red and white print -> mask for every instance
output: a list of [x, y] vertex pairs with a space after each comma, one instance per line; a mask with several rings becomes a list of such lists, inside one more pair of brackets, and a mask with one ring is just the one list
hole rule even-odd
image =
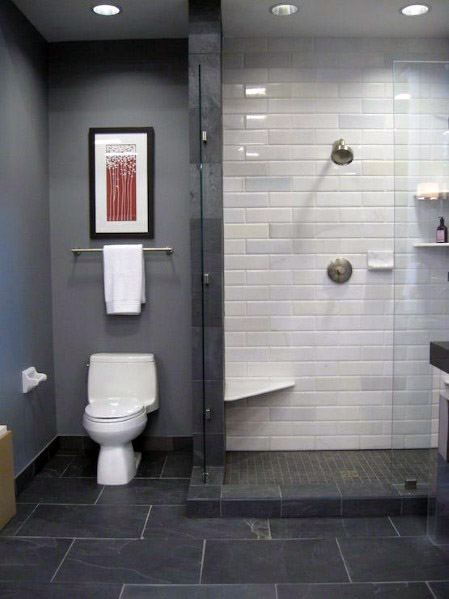
[[137, 216], [136, 211], [137, 200], [136, 185], [136, 144], [115, 144], [113, 145], [106, 145], [106, 190], [107, 212], [107, 221], [136, 221]]

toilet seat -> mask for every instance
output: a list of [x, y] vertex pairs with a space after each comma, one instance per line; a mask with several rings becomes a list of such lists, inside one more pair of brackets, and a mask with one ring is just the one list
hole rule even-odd
[[146, 413], [145, 408], [141, 402], [136, 399], [128, 398], [112, 398], [104, 400], [94, 401], [88, 404], [85, 409], [85, 414], [88, 419], [97, 422], [123, 422], [137, 417]]

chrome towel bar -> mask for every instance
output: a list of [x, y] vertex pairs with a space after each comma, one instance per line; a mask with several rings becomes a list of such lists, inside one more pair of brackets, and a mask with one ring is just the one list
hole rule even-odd
[[[168, 257], [174, 253], [174, 249], [170, 247], [162, 247], [158, 248], [143, 248], [143, 252], [156, 253], [165, 253]], [[74, 255], [78, 256], [83, 253], [98, 253], [103, 252], [103, 248], [72, 248], [71, 250]]]

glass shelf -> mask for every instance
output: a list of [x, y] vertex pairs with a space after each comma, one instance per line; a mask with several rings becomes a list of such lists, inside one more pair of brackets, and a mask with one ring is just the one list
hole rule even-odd
[[441, 247], [449, 247], [449, 243], [440, 243], [432, 242], [430, 243], [416, 243], [415, 242], [414, 247], [419, 248]]

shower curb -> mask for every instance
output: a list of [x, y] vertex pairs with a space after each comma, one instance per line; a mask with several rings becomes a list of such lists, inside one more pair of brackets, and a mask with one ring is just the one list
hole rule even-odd
[[207, 484], [201, 481], [201, 468], [193, 467], [186, 505], [188, 517], [248, 517], [252, 518], [358, 517], [394, 516], [405, 515], [422, 515], [427, 513], [429, 500], [427, 486], [409, 491], [398, 485], [339, 485], [335, 483], [330, 484], [302, 485], [235, 485], [223, 484], [224, 476], [224, 468], [218, 467], [210, 468]]

